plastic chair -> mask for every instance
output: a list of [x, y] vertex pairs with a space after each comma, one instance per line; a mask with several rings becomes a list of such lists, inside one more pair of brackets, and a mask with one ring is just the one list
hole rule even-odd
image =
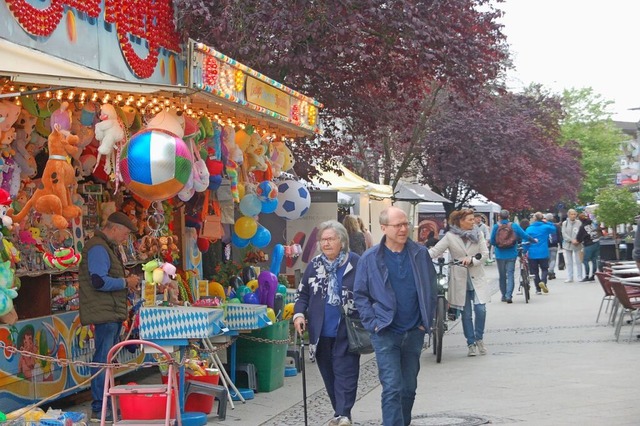
[[257, 392], [258, 388], [257, 383], [257, 371], [254, 364], [250, 363], [238, 363], [236, 366], [236, 383], [238, 380], [238, 373], [245, 373], [247, 376], [247, 387]]
[[621, 283], [612, 281], [611, 286], [616, 298], [620, 304], [621, 308], [620, 315], [618, 319], [615, 333], [616, 337], [616, 341], [619, 341], [619, 337], [624, 318], [626, 314], [629, 314], [631, 326], [629, 341], [630, 344], [636, 320], [640, 319], [640, 301], [635, 300], [631, 300], [626, 287]]
[[[124, 395], [136, 395], [145, 394], [166, 395], [166, 403], [164, 425], [168, 426], [174, 422], [171, 417], [172, 399], [175, 405], [175, 413], [178, 426], [182, 426], [179, 398], [179, 390], [176, 378], [176, 372], [173, 363], [169, 363], [167, 379], [167, 384], [135, 385], [115, 385], [115, 380], [113, 367], [107, 367], [105, 374], [105, 382], [103, 396], [103, 401], [110, 397], [113, 413], [118, 413], [118, 397]], [[108, 363], [113, 363], [118, 353], [123, 346], [134, 345], [149, 346], [162, 355], [168, 360], [172, 359], [171, 355], [162, 347], [152, 342], [134, 339], [120, 342], [113, 346], [108, 353], [107, 357]], [[163, 424], [156, 420], [118, 421], [114, 418], [114, 426], [121, 424]], [[101, 426], [105, 426], [107, 408], [108, 404], [102, 403]]]
[[198, 381], [187, 380], [185, 386], [185, 402], [190, 394], [195, 393], [207, 395], [211, 396], [218, 400], [218, 406], [217, 413], [219, 420], [226, 420], [226, 414], [228, 395], [228, 391], [226, 387]]
[[[600, 314], [605, 301], [607, 302], [605, 309], [605, 313], [607, 313], [610, 304], [615, 301], [615, 296], [611, 287], [610, 279], [610, 275], [603, 272], [596, 272], [595, 274], [604, 292], [604, 295], [601, 301], [596, 321], [598, 324]], [[613, 313], [613, 307], [609, 316], [609, 322], [611, 322], [611, 318]]]

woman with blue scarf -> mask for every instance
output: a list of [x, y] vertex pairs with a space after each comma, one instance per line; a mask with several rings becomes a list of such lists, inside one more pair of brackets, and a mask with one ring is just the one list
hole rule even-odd
[[302, 335], [308, 322], [310, 356], [316, 360], [334, 411], [334, 417], [328, 424], [335, 426], [351, 426], [351, 409], [355, 403], [359, 373], [360, 355], [349, 352], [346, 328], [342, 317], [344, 313], [351, 316], [357, 316], [353, 300], [353, 288], [358, 255], [349, 251], [349, 236], [343, 225], [333, 219], [322, 223], [318, 227], [319, 245], [321, 254], [313, 258], [308, 264], [297, 291], [293, 320], [296, 331]]
[[[462, 309], [462, 322], [464, 335], [468, 346], [468, 356], [485, 355], [487, 351], [483, 338], [486, 315], [486, 303], [490, 301], [491, 295], [490, 288], [485, 278], [484, 267], [484, 262], [488, 255], [488, 250], [483, 234], [475, 224], [473, 209], [461, 209], [450, 214], [449, 219], [450, 229], [445, 235], [429, 252], [432, 258], [439, 258], [446, 250], [450, 250], [450, 259], [459, 261], [462, 265], [451, 265], [448, 293], [448, 300], [452, 308]], [[475, 313], [475, 325], [471, 315]], [[482, 255], [477, 259], [476, 254]]]

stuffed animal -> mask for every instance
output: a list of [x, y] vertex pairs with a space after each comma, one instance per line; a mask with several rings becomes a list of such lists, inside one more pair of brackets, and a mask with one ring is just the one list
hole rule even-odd
[[[13, 288], [14, 282], [14, 272], [11, 266], [11, 263], [8, 259], [7, 261], [0, 263], [0, 317], [3, 323], [4, 322], [12, 324], [17, 320], [17, 315], [7, 317], [7, 315], [14, 311], [13, 299], [17, 298], [17, 291]], [[7, 318], [13, 318], [13, 322], [9, 323], [12, 320]]]
[[8, 216], [6, 214], [12, 201], [7, 191], [0, 189], [0, 221], [1, 233], [6, 236], [12, 231], [13, 227], [13, 220]]
[[21, 222], [32, 208], [43, 214], [52, 214], [53, 225], [59, 229], [66, 229], [69, 225], [68, 220], [78, 217], [82, 214], [81, 209], [72, 203], [72, 188], [76, 188], [75, 170], [68, 160], [68, 156], [76, 155], [78, 138], [73, 135], [66, 135], [56, 127], [51, 133], [48, 139], [49, 158], [43, 172], [40, 186], [18, 214], [13, 214], [13, 210], [9, 209], [8, 214], [16, 222]]
[[106, 157], [105, 167], [105, 174], [110, 175], [112, 171], [112, 165], [111, 156], [117, 144], [125, 139], [125, 134], [123, 126], [119, 120], [114, 106], [110, 104], [103, 104], [101, 108], [101, 121], [95, 125], [95, 137], [100, 143], [96, 164], [97, 167], [102, 156]]
[[[148, 123], [146, 127], [149, 129], [160, 129], [165, 130], [177, 136], [182, 139], [184, 136], [184, 127], [180, 123], [176, 115], [166, 111], [162, 110], [151, 119]], [[181, 121], [184, 123], [184, 120]]]
[[161, 278], [159, 281], [154, 281], [154, 271], [160, 268], [161, 264], [161, 261], [157, 259], [153, 259], [148, 262], [141, 265], [144, 274], [144, 278], [145, 282], [153, 284], [160, 284], [162, 280]]
[[16, 130], [13, 128], [11, 128], [7, 131], [0, 133], [0, 152], [3, 157], [13, 156], [15, 153], [11, 146], [16, 138]]
[[65, 101], [60, 104], [58, 109], [53, 112], [50, 118], [50, 123], [51, 129], [53, 132], [55, 125], [59, 126], [61, 130], [69, 132], [71, 129], [71, 111], [69, 111], [69, 102]]
[[8, 101], [0, 101], [0, 132], [7, 132], [15, 124], [19, 117], [21, 109], [18, 105]]

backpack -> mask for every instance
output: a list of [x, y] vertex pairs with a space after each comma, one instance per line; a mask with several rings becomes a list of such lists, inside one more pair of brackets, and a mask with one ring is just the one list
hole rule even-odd
[[549, 235], [549, 245], [552, 246], [552, 247], [557, 245], [558, 243], [558, 231], [556, 226], [556, 232], [553, 233]]
[[512, 222], [507, 222], [507, 223], [499, 225], [497, 230], [495, 239], [497, 247], [502, 249], [511, 248], [515, 246], [517, 240], [516, 235], [514, 231], [512, 226]]

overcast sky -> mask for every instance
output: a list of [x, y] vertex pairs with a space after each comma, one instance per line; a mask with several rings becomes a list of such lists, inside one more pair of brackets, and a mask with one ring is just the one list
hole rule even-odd
[[640, 0], [507, 0], [499, 7], [506, 12], [502, 21], [516, 69], [509, 73], [508, 85], [515, 90], [535, 81], [556, 92], [569, 88], [591, 87], [606, 99], [616, 102], [610, 109], [615, 120], [636, 122], [640, 120], [640, 111], [629, 111], [630, 108], [640, 107], [640, 17]]

